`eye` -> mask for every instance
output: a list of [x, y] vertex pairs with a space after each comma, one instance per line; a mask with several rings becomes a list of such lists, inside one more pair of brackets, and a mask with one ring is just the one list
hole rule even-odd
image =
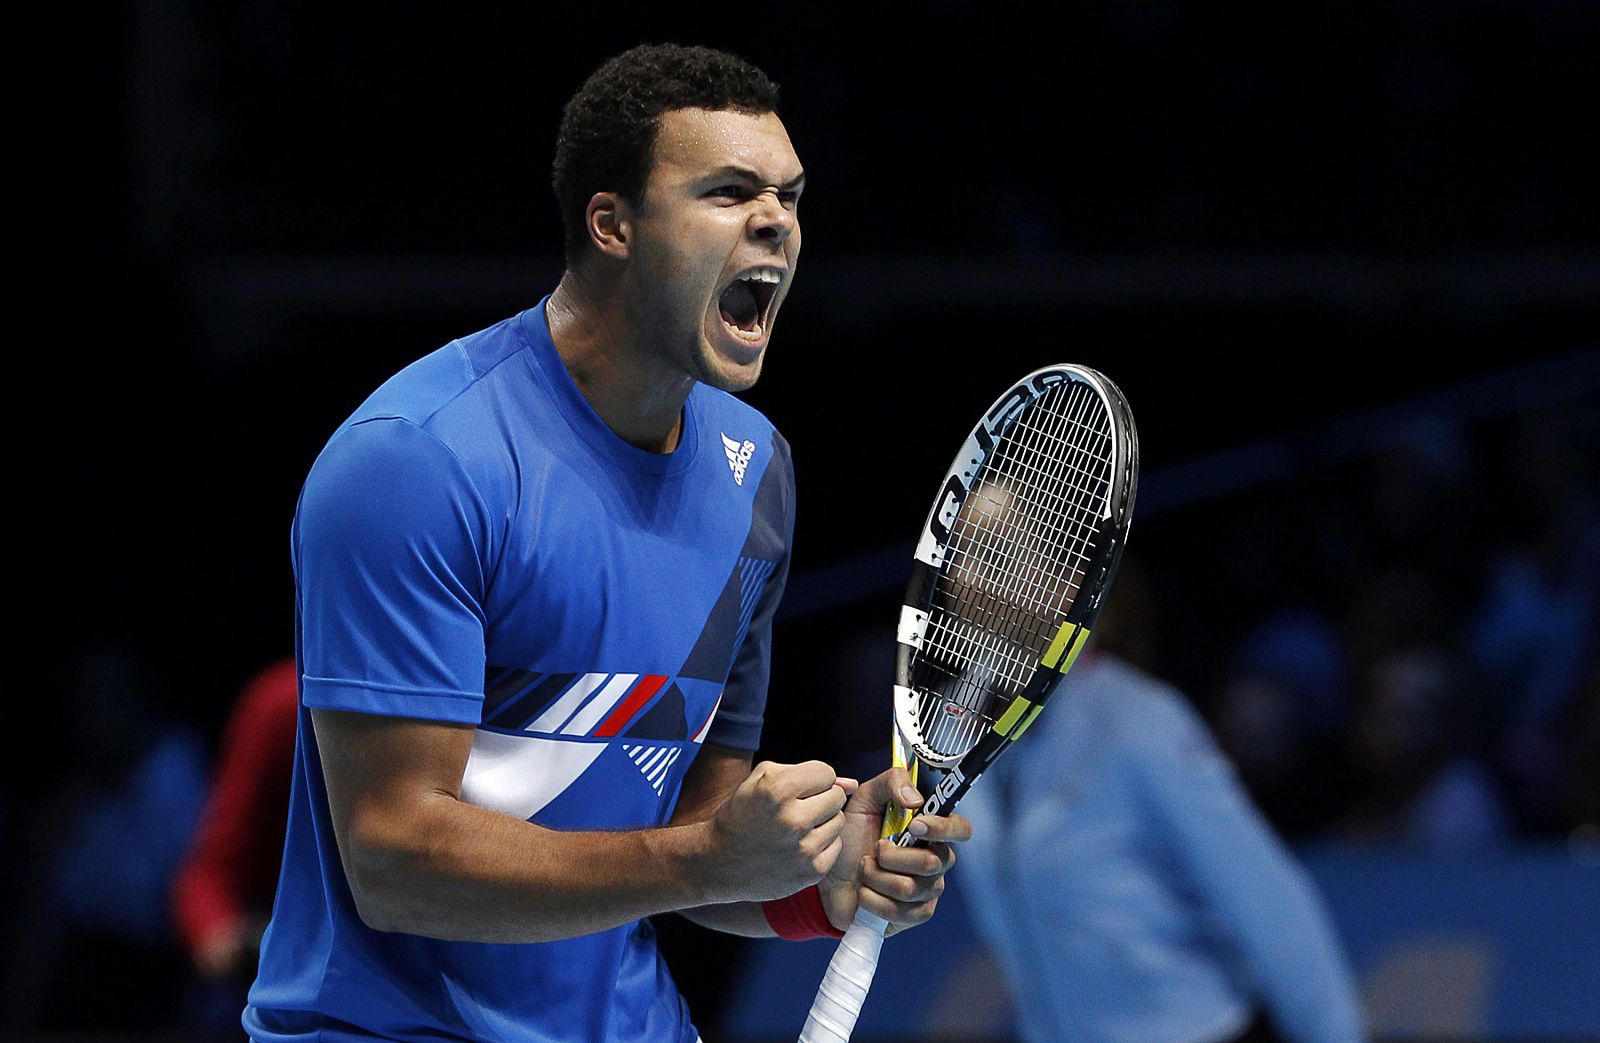
[[728, 184], [711, 189], [707, 194], [713, 197], [738, 200], [746, 197], [748, 193], [744, 187], [736, 184]]

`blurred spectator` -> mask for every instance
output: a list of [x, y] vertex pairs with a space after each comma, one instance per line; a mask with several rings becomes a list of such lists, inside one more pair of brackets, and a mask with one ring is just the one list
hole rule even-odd
[[1297, 839], [1322, 834], [1342, 812], [1347, 780], [1341, 762], [1343, 739], [1348, 721], [1347, 665], [1343, 638], [1327, 620], [1307, 608], [1282, 611], [1247, 634], [1238, 652], [1231, 672], [1220, 691], [1212, 713], [1219, 743], [1237, 768], [1252, 797], [1272, 825], [1286, 838]]
[[1591, 671], [1569, 715], [1569, 726], [1564, 729], [1566, 736], [1565, 777], [1563, 781], [1564, 827], [1569, 830], [1572, 840], [1600, 851], [1600, 663]]
[[1347, 606], [1343, 628], [1349, 652], [1349, 673], [1358, 684], [1368, 682], [1376, 665], [1397, 654], [1418, 648], [1443, 648], [1453, 644], [1455, 628], [1438, 587], [1426, 573], [1411, 567], [1397, 567], [1390, 570], [1374, 572], [1357, 590]]
[[1329, 621], [1314, 610], [1299, 608], [1279, 612], [1245, 636], [1237, 656], [1242, 672], [1278, 680], [1293, 692], [1306, 730], [1318, 734], [1339, 733], [1348, 723], [1347, 665], [1343, 639]]
[[172, 889], [174, 925], [196, 969], [205, 979], [237, 981], [241, 1009], [246, 988], [254, 975], [260, 938], [270, 914], [282, 857], [298, 715], [297, 669], [293, 657], [276, 662], [254, 676], [241, 691], [224, 731], [204, 812]]
[[1462, 566], [1479, 555], [1480, 530], [1475, 515], [1484, 484], [1461, 432], [1452, 419], [1423, 411], [1399, 420], [1383, 436], [1388, 445], [1375, 456], [1366, 482], [1371, 543], [1366, 569], [1414, 569], [1427, 577], [1427, 587], [1456, 604], [1471, 590], [1472, 571]]
[[[8, 952], [0, 1025], [51, 1031], [144, 1031], [172, 1027], [180, 1006], [181, 958], [172, 942], [167, 891], [199, 813], [205, 774], [204, 744], [194, 732], [169, 720], [151, 694], [142, 664], [118, 644], [91, 646], [78, 660], [69, 693], [69, 731], [61, 745], [69, 758], [51, 795], [32, 818], [33, 831], [17, 845], [40, 870], [18, 907], [27, 911]], [[93, 1002], [85, 1002], [85, 988], [92, 989]]]
[[1529, 832], [1548, 832], [1559, 827], [1562, 777], [1562, 722], [1578, 695], [1581, 680], [1596, 661], [1600, 637], [1600, 514], [1591, 503], [1576, 500], [1551, 507], [1553, 513], [1540, 520], [1536, 544], [1503, 552], [1493, 561], [1484, 593], [1467, 630], [1465, 647], [1476, 675], [1489, 691], [1494, 760], [1508, 783], [1520, 824]]
[[962, 809], [976, 825], [958, 871], [972, 906], [976, 929], [996, 951], [1013, 986], [1022, 1038], [1032, 1043], [1073, 1041], [1248, 1040], [1352, 1041], [1362, 1037], [1353, 983], [1318, 893], [1246, 796], [1201, 720], [1182, 694], [1112, 653], [1124, 641], [1141, 645], [1145, 624], [1141, 577], [1125, 563], [1094, 641], [1027, 737], [975, 786]]
[[1363, 706], [1352, 737], [1358, 789], [1345, 832], [1356, 840], [1401, 843], [1438, 851], [1472, 850], [1505, 840], [1510, 825], [1490, 771], [1471, 750], [1472, 721], [1457, 663], [1437, 647], [1421, 646], [1382, 658], [1370, 670]]

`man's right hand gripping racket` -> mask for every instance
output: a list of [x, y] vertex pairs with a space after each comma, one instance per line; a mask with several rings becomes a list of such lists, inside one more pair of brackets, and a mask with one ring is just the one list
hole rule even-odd
[[[1118, 387], [1088, 367], [1063, 364], [1035, 370], [1006, 391], [978, 422], [951, 466], [930, 511], [918, 544], [898, 628], [892, 757], [928, 795], [920, 814], [949, 813], [987, 766], [1026, 732], [1081, 651], [1111, 583], [1127, 539], [1137, 486], [1138, 446], [1133, 417]], [[874, 975], [887, 921], [860, 909], [832, 959], [801, 1034], [799, 1043], [844, 1043], [849, 1039]], [[906, 831], [911, 815], [891, 807], [883, 834], [903, 846], [918, 842]]]

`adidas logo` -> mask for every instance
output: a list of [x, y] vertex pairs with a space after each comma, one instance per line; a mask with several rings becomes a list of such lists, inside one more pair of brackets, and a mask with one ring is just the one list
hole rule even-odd
[[737, 484], [742, 486], [745, 470], [756, 448], [755, 444], [749, 440], [739, 443], [723, 433], [721, 437], [725, 447], [725, 452], [731, 469]]

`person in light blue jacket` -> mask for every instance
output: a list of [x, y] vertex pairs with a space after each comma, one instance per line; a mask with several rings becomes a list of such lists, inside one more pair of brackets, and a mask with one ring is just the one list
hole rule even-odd
[[[976, 827], [963, 855], [963, 887], [976, 929], [996, 954], [1012, 987], [1021, 1037], [1029, 1043], [1215, 1043], [1282, 1039], [1305, 1043], [1354, 1043], [1364, 1038], [1352, 977], [1324, 907], [1309, 878], [1255, 808], [1200, 717], [1180, 692], [1127, 662], [1091, 644], [1022, 743], [985, 773], [961, 808]], [[1137, 581], [1126, 567], [1107, 605], [1138, 608]]]

